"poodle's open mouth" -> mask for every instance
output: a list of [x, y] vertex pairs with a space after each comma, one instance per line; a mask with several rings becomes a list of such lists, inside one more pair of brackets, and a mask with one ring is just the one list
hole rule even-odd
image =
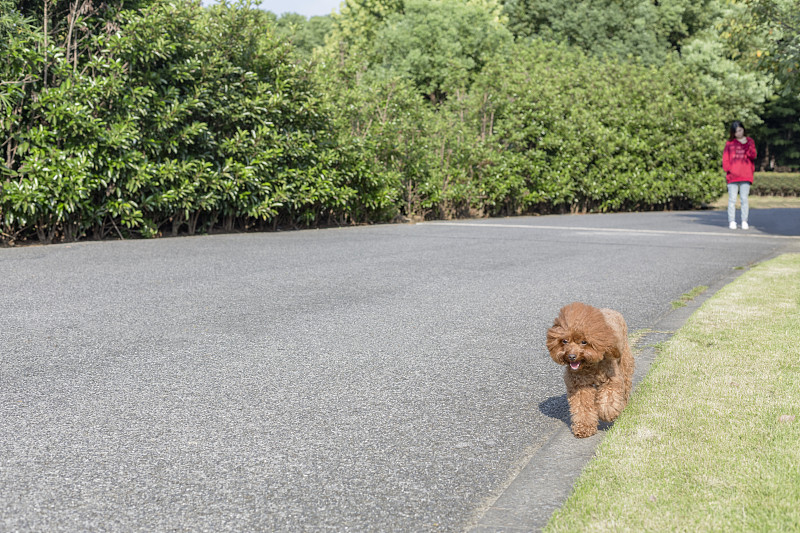
[[571, 362], [570, 364], [570, 368], [574, 371], [578, 370], [580, 368], [581, 364], [581, 362]]

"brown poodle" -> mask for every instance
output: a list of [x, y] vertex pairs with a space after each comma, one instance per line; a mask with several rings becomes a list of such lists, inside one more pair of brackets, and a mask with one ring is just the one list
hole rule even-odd
[[577, 301], [562, 308], [552, 327], [547, 331], [547, 346], [553, 361], [566, 367], [564, 376], [572, 422], [572, 433], [579, 438], [589, 437], [597, 432], [598, 419], [608, 422], [615, 420], [627, 403], [630, 395], [634, 368], [634, 360], [627, 338], [627, 326], [623, 317], [619, 312], [609, 309], [599, 309]]

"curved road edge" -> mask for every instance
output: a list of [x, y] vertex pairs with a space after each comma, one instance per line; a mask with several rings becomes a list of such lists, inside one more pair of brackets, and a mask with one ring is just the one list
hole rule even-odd
[[[532, 452], [527, 463], [510, 478], [504, 490], [492, 501], [487, 501], [487, 505], [478, 510], [465, 529], [471, 533], [524, 532], [541, 531], [547, 524], [552, 514], [561, 507], [571, 493], [574, 484], [584, 468], [594, 456], [596, 448], [601, 441], [607, 429], [602, 426], [595, 436], [580, 440], [573, 436], [569, 427], [565, 425], [554, 432], [541, 447]], [[634, 379], [634, 391], [647, 373], [656, 356], [656, 346], [669, 340], [704, 302], [755, 265], [755, 263], [741, 268], [733, 269], [713, 282], [708, 289], [681, 307], [668, 311], [657, 320], [636, 343], [637, 352]], [[785, 253], [800, 252], [800, 245], [793, 243], [774, 253], [763, 257], [760, 262], [766, 261]]]

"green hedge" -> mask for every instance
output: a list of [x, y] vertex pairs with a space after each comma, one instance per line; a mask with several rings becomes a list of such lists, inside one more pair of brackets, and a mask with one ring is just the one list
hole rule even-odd
[[800, 173], [755, 172], [753, 184], [751, 188], [751, 194], [762, 196], [800, 196]]
[[7, 113], [0, 125], [6, 159], [1, 168], [0, 212], [4, 242], [35, 238], [44, 243], [89, 238], [141, 236], [152, 237], [167, 233], [244, 229], [278, 224], [309, 225], [330, 222], [346, 223], [386, 218], [383, 213], [392, 200], [387, 188], [366, 175], [353, 148], [336, 144], [330, 122], [323, 111], [307, 67], [297, 62], [289, 45], [273, 35], [265, 11], [227, 4], [204, 10], [198, 2], [158, 2], [143, 10], [109, 15], [120, 32], [91, 35], [79, 43], [85, 54], [70, 56], [68, 49], [50, 45], [46, 52], [36, 26], [20, 17], [16, 22], [19, 36], [7, 49], [15, 56], [0, 66], [7, 83], [0, 86], [0, 109]]
[[227, 3], [204, 10], [199, 3], [178, 1], [111, 15], [112, 21], [85, 28], [119, 27], [119, 32], [82, 33], [70, 50], [51, 44], [45, 54], [40, 29], [18, 16], [6, 42], [7, 61], [0, 63], [0, 74], [11, 83], [0, 84], [0, 128], [6, 160], [0, 167], [0, 239], [5, 243], [36, 239], [44, 243], [90, 238], [140, 237], [225, 230], [385, 221], [397, 218], [445, 218], [542, 213], [692, 208], [711, 201], [717, 192], [720, 131], [724, 135], [720, 109], [677, 63], [655, 68], [614, 60], [593, 58], [568, 47], [534, 41], [510, 44], [463, 86], [452, 85], [434, 103], [411, 76], [340, 53], [317, 57], [315, 66], [298, 60], [288, 43], [274, 35], [271, 20], [261, 10]]
[[505, 183], [518, 188], [517, 198], [526, 198], [517, 210], [544, 205], [571, 211], [604, 211], [688, 208], [710, 201], [717, 193], [720, 108], [704, 96], [704, 91], [679, 64], [669, 63], [658, 69], [619, 61], [593, 58], [568, 47], [532, 42], [486, 70], [481, 87], [496, 116], [496, 154], [506, 161], [490, 169], [491, 183]]
[[[536, 41], [517, 43], [484, 68], [470, 87], [451, 93], [443, 104], [420, 106], [423, 95], [410, 78], [375, 70], [356, 58], [349, 65], [321, 64], [317, 74], [341, 136], [362, 139], [364, 155], [384, 182], [395, 181], [400, 197], [399, 212], [412, 218], [448, 218], [479, 215], [499, 216], [532, 213], [589, 212], [690, 208], [712, 201], [717, 193], [719, 152], [724, 133], [720, 107], [708, 98], [689, 73], [673, 62], [658, 69], [620, 61], [594, 58], [566, 46]], [[360, 82], [346, 87], [353, 78]]]

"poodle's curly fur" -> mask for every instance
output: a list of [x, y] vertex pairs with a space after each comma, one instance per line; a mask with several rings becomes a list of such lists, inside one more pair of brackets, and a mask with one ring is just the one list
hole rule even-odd
[[552, 327], [547, 331], [547, 347], [553, 360], [557, 363], [566, 366], [564, 377], [572, 421], [572, 433], [579, 438], [589, 437], [597, 432], [598, 420], [609, 422], [615, 420], [627, 403], [630, 395], [634, 368], [634, 360], [627, 338], [627, 326], [623, 317], [619, 312], [609, 309], [599, 309], [586, 304], [575, 302], [562, 308]]

